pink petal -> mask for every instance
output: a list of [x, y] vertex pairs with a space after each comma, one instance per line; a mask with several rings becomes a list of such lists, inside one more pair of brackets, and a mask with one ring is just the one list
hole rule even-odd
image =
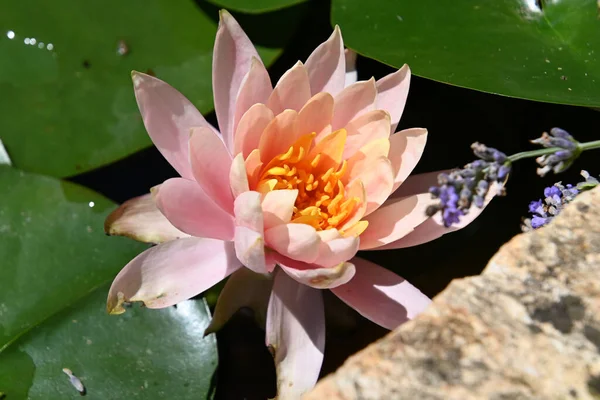
[[266, 273], [266, 266], [264, 246], [265, 242], [263, 234], [264, 228], [261, 204], [261, 195], [257, 192], [249, 191], [239, 195], [236, 199], [234, 205], [235, 221], [236, 225], [235, 232], [235, 249], [237, 257], [245, 266], [258, 273]]
[[394, 186], [393, 190], [396, 190], [408, 177], [420, 159], [424, 151], [427, 139], [427, 130], [420, 128], [414, 128], [401, 131], [390, 136], [390, 147], [389, 158], [394, 169]]
[[365, 215], [368, 215], [377, 209], [387, 200], [393, 189], [394, 178], [393, 169], [390, 161], [385, 157], [381, 157], [374, 160], [355, 178], [363, 182], [366, 194], [367, 204]]
[[347, 230], [355, 224], [362, 219], [366, 212], [368, 203], [367, 202], [367, 196], [364, 184], [360, 179], [354, 179], [350, 184], [346, 186], [346, 198], [352, 198], [357, 197], [360, 202], [359, 206], [355, 208], [354, 212], [353, 212], [340, 228], [343, 231]]
[[226, 240], [232, 240], [234, 235], [234, 221], [232, 216], [216, 204], [202, 189], [196, 182], [180, 178], [173, 178], [164, 182], [160, 187], [153, 189], [154, 199], [158, 208], [167, 219], [177, 228], [193, 236]]
[[207, 335], [219, 331], [240, 308], [247, 307], [253, 310], [259, 327], [264, 327], [266, 323], [266, 312], [272, 286], [272, 279], [268, 276], [255, 273], [246, 268], [240, 268], [231, 275], [220, 293], [215, 308], [212, 319], [204, 334]]
[[145, 74], [133, 71], [132, 76], [136, 99], [147, 131], [154, 144], [165, 158], [181, 176], [187, 179], [193, 179], [193, 175], [189, 160], [188, 141], [191, 127], [205, 127], [217, 132], [203, 117], [193, 104], [174, 88], [161, 80]]
[[256, 188], [260, 175], [263, 165], [260, 158], [261, 157], [259, 149], [254, 149], [248, 156], [245, 161], [245, 165], [247, 173], [250, 190]]
[[336, 25], [332, 34], [327, 41], [318, 46], [309, 57], [306, 62], [306, 67], [309, 76], [311, 93], [314, 95], [320, 92], [327, 92], [335, 96], [344, 88], [344, 84], [345, 78], [344, 74], [345, 70], [345, 58], [343, 41], [339, 27]]
[[244, 157], [248, 157], [250, 153], [258, 147], [261, 135], [270, 122], [274, 119], [274, 114], [265, 104], [255, 104], [242, 116], [237, 127], [235, 138], [234, 154], [242, 153]]
[[346, 125], [347, 136], [346, 146], [344, 152], [343, 158], [346, 159], [350, 158], [364, 146], [373, 141], [389, 137], [390, 121], [390, 116], [384, 110], [374, 110], [363, 115], [353, 120]]
[[345, 62], [346, 66], [345, 71], [345, 87], [349, 86], [357, 81], [357, 77], [356, 62], [357, 54], [353, 51], [349, 49], [345, 49]]
[[282, 224], [271, 228], [265, 232], [265, 240], [267, 245], [274, 250], [283, 255], [292, 259], [309, 263], [313, 262], [317, 258], [319, 251], [320, 239], [316, 231], [312, 226], [305, 224], [290, 223], [288, 224]]
[[300, 111], [298, 115], [298, 119], [297, 130], [300, 135], [314, 132], [318, 137], [330, 128], [331, 121], [333, 116], [334, 100], [330, 94], [321, 92], [312, 97]]
[[157, 208], [151, 194], [148, 194], [128, 200], [111, 213], [106, 219], [104, 225], [105, 233], [109, 235], [124, 236], [143, 242], [156, 244], [173, 240], [189, 236], [189, 235], [175, 228]]
[[495, 182], [490, 188], [484, 200], [484, 207], [480, 209], [474, 206], [471, 207], [467, 215], [461, 217], [459, 223], [450, 227], [445, 227], [439, 213], [433, 217], [428, 219], [417, 227], [412, 232], [400, 239], [378, 248], [376, 250], [394, 249], [414, 246], [428, 242], [438, 238], [445, 234], [459, 230], [465, 227], [475, 220], [483, 211], [483, 210], [491, 201], [494, 197], [500, 193], [503, 186]]
[[438, 176], [440, 173], [452, 171], [450, 170], [440, 170], [431, 172], [410, 175], [393, 194], [393, 198], [400, 198], [415, 194], [428, 192], [430, 187], [438, 184]]
[[355, 268], [353, 264], [346, 262], [340, 262], [339, 264], [330, 266], [325, 268], [317, 265], [305, 263], [280, 256], [276, 257], [278, 264], [286, 274], [299, 283], [318, 289], [328, 289], [340, 286], [346, 283], [352, 279], [355, 273]]
[[376, 108], [386, 110], [391, 116], [391, 134], [395, 131], [404, 109], [406, 102], [409, 90], [411, 74], [410, 68], [405, 64], [401, 69], [384, 77], [377, 81], [377, 95]]
[[149, 308], [164, 308], [190, 298], [206, 290], [222, 280], [241, 266], [236, 258], [231, 243], [224, 242], [219, 240], [198, 238], [184, 238], [160, 244], [143, 252], [126, 265], [116, 277], [109, 291], [107, 303], [108, 312], [112, 314], [120, 314], [126, 311], [122, 304], [126, 302], [141, 301]]
[[268, 73], [262, 62], [256, 58], [252, 58], [250, 69], [242, 81], [235, 106], [235, 115], [233, 131], [235, 133], [239, 122], [243, 115], [254, 105], [260, 103], [266, 103], [273, 90], [270, 78]]
[[376, 248], [395, 241], [409, 234], [416, 227], [421, 224], [428, 218], [425, 213], [427, 207], [432, 204], [431, 196], [427, 193], [423, 193], [385, 203], [381, 208], [364, 218], [369, 224], [367, 228], [361, 235], [360, 249], [364, 250]]
[[377, 93], [374, 78], [367, 81], [359, 81], [343, 89], [335, 98], [334, 116], [332, 122], [332, 129], [336, 130], [344, 127], [351, 121], [359, 116], [375, 109], [375, 104]]
[[403, 278], [380, 266], [360, 258], [356, 257], [350, 261], [355, 264], [356, 273], [353, 279], [346, 284], [333, 289], [332, 292], [366, 318], [388, 329], [392, 329], [413, 318], [425, 309], [432, 302], [415, 287]]
[[281, 77], [270, 96], [266, 104], [276, 115], [281, 113], [287, 109], [298, 111], [307, 103], [311, 96], [309, 80], [306, 69], [302, 63], [298, 62]]
[[220, 138], [209, 129], [205, 128], [194, 128], [189, 140], [190, 154], [190, 159], [193, 172], [195, 179], [209, 197], [222, 208], [229, 213], [233, 213], [233, 198], [230, 187], [229, 181], [229, 177], [232, 161], [231, 155]]
[[245, 162], [243, 157], [241, 153], [233, 159], [229, 173], [229, 180], [232, 194], [234, 198], [238, 197], [241, 194], [250, 190], [249, 187], [249, 183], [247, 175]]
[[344, 238], [340, 238], [321, 243], [318, 256], [314, 263], [323, 267], [331, 267], [343, 262], [350, 260], [351, 258], [355, 256], [359, 248], [360, 241], [358, 237], [348, 237]]
[[259, 149], [262, 162], [266, 164], [272, 160], [276, 156], [280, 154], [285, 153], [288, 149], [299, 137], [296, 132], [296, 127], [298, 115], [296, 111], [292, 110], [286, 110], [278, 115], [268, 124], [260, 138]]
[[286, 224], [290, 222], [294, 209], [294, 205], [298, 194], [298, 190], [275, 190], [266, 193], [262, 201], [262, 206], [265, 230], [282, 224]]
[[386, 138], [381, 138], [367, 143], [363, 146], [353, 155], [347, 159], [347, 172], [343, 178], [345, 182], [351, 181], [359, 175], [373, 162], [377, 159], [383, 157], [388, 157], [390, 146], [390, 141]]
[[260, 58], [253, 45], [245, 33], [234, 18], [226, 10], [221, 10], [219, 25], [214, 45], [212, 69], [213, 73], [212, 81], [215, 109], [220, 129], [228, 149], [233, 150], [233, 136], [237, 97], [244, 78], [250, 69], [253, 58], [260, 62]]
[[298, 283], [282, 272], [278, 272], [275, 277], [273, 289], [267, 310], [266, 344], [274, 350], [274, 358], [277, 376], [277, 398], [281, 400], [295, 400], [299, 398], [313, 387], [317, 381], [322, 362], [325, 343], [325, 327], [323, 303], [321, 291]]

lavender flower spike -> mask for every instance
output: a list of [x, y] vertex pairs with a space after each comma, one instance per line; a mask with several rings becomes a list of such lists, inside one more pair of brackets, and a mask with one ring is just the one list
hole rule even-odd
[[552, 171], [556, 174], [564, 171], [569, 168], [582, 151], [579, 148], [579, 143], [565, 130], [558, 128], [554, 128], [550, 130], [550, 134], [544, 132], [541, 137], [531, 141], [532, 143], [540, 145], [546, 148], [559, 148], [556, 152], [538, 157], [535, 161], [541, 166], [537, 170], [538, 175], [545, 176], [548, 172]]

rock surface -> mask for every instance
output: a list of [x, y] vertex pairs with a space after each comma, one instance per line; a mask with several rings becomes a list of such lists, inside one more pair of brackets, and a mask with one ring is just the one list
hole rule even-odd
[[351, 358], [335, 373], [322, 380], [313, 391], [305, 396], [305, 400], [370, 399], [458, 399], [462, 400], [477, 399], [600, 399], [600, 188], [579, 195], [550, 225], [539, 230], [519, 235], [503, 246], [491, 260], [481, 275], [453, 281], [435, 300], [425, 312]]

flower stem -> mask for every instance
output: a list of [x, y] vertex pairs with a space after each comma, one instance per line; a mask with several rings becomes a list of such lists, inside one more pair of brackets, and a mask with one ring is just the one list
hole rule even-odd
[[[553, 147], [551, 148], [547, 148], [536, 150], [517, 153], [507, 157], [510, 162], [514, 162], [522, 159], [531, 158], [554, 153], [562, 149], [557, 147]], [[596, 149], [600, 148], [600, 140], [577, 144], [580, 151]]]

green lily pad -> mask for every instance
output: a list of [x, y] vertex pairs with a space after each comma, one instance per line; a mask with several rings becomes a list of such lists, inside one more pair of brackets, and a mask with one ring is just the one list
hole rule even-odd
[[458, 1], [442, 2], [435, 0], [373, 0], [365, 2], [350, 0], [332, 0], [332, 21], [341, 26], [346, 45], [364, 55], [396, 67], [408, 63], [415, 74], [438, 81], [477, 90], [539, 101], [587, 106], [600, 106], [600, 29], [599, 8], [596, 0], [499, 0], [483, 2]]
[[7, 399], [59, 399], [78, 398], [79, 394], [61, 368], [69, 368], [85, 384], [90, 398], [104, 399], [123, 398], [206, 398], [217, 361], [215, 338], [202, 336], [210, 318], [204, 301], [189, 301], [165, 310], [150, 310], [134, 307], [122, 316], [109, 316], [105, 310], [108, 285], [124, 265], [147, 246], [125, 238], [107, 237], [103, 231], [104, 218], [116, 205], [98, 194], [77, 185], [52, 178], [23, 172], [3, 165], [0, 169], [0, 185], [3, 189], [0, 205], [0, 334], [0, 393], [5, 393]]
[[50, 400], [76, 399], [80, 397], [79, 391], [71, 383], [63, 368], [67, 368], [82, 384], [88, 399], [130, 399], [134, 398], [155, 399], [205, 399], [212, 397], [213, 379], [217, 364], [216, 340], [213, 334], [203, 338], [203, 333], [210, 320], [208, 308], [203, 300], [188, 300], [168, 309], [152, 310], [135, 307], [122, 316], [110, 316], [106, 314], [105, 303], [108, 286], [103, 286], [84, 299], [34, 329], [0, 354], [0, 390], [4, 391], [8, 399], [31, 399]]
[[[23, 170], [60, 177], [71, 176], [120, 159], [150, 145], [135, 102], [130, 75], [131, 70], [148, 72], [170, 83], [185, 95], [204, 113], [212, 110], [211, 70], [213, 45], [218, 21], [217, 8], [190, 0], [169, 1], [119, 0], [98, 1], [56, 0], [48, 3], [35, 0], [5, 0], [0, 15], [0, 93], [0, 134], [15, 166]], [[272, 26], [273, 31], [268, 41], [250, 34], [251, 39], [256, 40], [261, 57], [268, 65], [277, 57], [299, 22], [297, 15], [272, 13], [256, 21], [263, 26]], [[243, 27], [252, 29], [250, 20]]]
[[308, 0], [254, 0], [250, 1], [246, 0], [207, 0], [211, 3], [217, 6], [230, 10], [248, 13], [262, 13], [277, 10], [302, 3], [306, 2]]

